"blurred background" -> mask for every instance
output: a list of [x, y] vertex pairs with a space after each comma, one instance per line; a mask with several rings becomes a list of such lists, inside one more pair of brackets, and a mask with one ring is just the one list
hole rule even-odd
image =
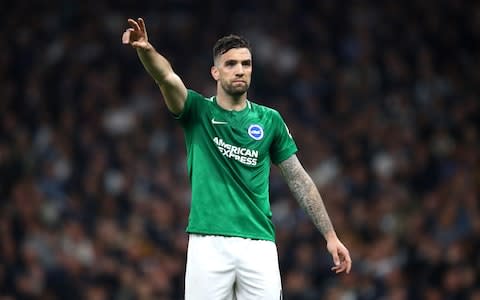
[[285, 300], [339, 299], [344, 300], [394, 299], [480, 299], [479, 119], [480, 73], [480, 3], [472, 0], [374, 1], [295, 0], [265, 1], [175, 0], [153, 1], [77, 1], [73, 0], [27, 1], [1, 1], [0, 12], [0, 299], [182, 300], [187, 237], [185, 233], [190, 195], [182, 130], [167, 111], [156, 85], [143, 69], [133, 49], [120, 43], [129, 17], [144, 17], [152, 44], [169, 59], [188, 87], [210, 96], [216, 91], [210, 75], [211, 47], [220, 36], [231, 33], [242, 34], [251, 41], [254, 52], [254, 76], [249, 98], [253, 101], [281, 111], [299, 147], [298, 155], [318, 186], [339, 235], [349, 248], [354, 262], [352, 274], [336, 276], [330, 270], [332, 263], [323, 239], [291, 195], [275, 166], [271, 178], [271, 202], [276, 227]]

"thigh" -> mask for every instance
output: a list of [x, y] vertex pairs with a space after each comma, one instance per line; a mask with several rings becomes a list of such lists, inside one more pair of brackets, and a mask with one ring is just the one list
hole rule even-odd
[[185, 279], [185, 300], [231, 300], [233, 297], [233, 287], [235, 279], [235, 269], [233, 256], [229, 252], [225, 250], [225, 242], [223, 237], [213, 236], [204, 236], [190, 234], [189, 239]]
[[242, 250], [240, 257], [240, 262], [237, 266], [236, 287], [235, 295], [238, 300], [248, 300], [258, 299], [267, 300], [277, 300], [281, 299], [281, 281], [278, 263], [278, 255], [275, 243], [268, 241], [250, 240], [246, 240], [247, 245]]

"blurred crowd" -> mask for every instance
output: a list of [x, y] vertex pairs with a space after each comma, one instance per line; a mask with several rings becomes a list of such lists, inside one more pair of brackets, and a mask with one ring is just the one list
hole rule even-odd
[[141, 66], [134, 50], [120, 44], [127, 17], [144, 17], [151, 43], [169, 59], [187, 86], [209, 96], [215, 93], [215, 85], [210, 76], [211, 48], [218, 37], [233, 32], [249, 38], [254, 50], [254, 75], [248, 99], [281, 111], [299, 147], [298, 156], [318, 186], [339, 236], [349, 248], [354, 262], [351, 275], [335, 275], [330, 269], [332, 262], [324, 241], [290, 193], [276, 166], [271, 175], [271, 204], [276, 227], [284, 294], [286, 300], [455, 299], [480, 300], [480, 160], [479, 112], [480, 82], [480, 3], [472, 0], [378, 1], [293, 0], [269, 1], [172, 0], [160, 1], [79, 1], [73, 0], [25, 1], [1, 1], [0, 15], [0, 300], [24, 299], [157, 300], [182, 299], [187, 238], [186, 231], [190, 194], [182, 130], [165, 108], [159, 90]]

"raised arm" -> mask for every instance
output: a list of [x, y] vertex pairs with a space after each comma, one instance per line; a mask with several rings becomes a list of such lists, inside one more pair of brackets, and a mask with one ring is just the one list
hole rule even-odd
[[183, 110], [187, 95], [187, 90], [181, 79], [173, 70], [168, 60], [156, 51], [152, 44], [149, 43], [145, 24], [143, 18], [138, 18], [138, 20], [128, 19], [128, 22], [130, 26], [123, 34], [122, 39], [122, 44], [129, 44], [136, 49], [138, 55], [144, 67], [158, 85], [161, 91], [168, 109], [175, 114], [180, 114]]
[[331, 269], [337, 273], [345, 271], [349, 274], [351, 267], [351, 258], [347, 249], [338, 238], [336, 234], [322, 199], [312, 179], [307, 173], [299, 161], [296, 155], [292, 156], [279, 164], [281, 172], [295, 198], [308, 214], [317, 228], [323, 235], [327, 242], [327, 248], [333, 258], [335, 266]]

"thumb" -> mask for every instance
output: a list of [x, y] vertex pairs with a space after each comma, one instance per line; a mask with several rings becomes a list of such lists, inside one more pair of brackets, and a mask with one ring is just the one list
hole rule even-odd
[[134, 42], [132, 42], [131, 45], [136, 48], [141, 48], [142, 44], [140, 42], [136, 41]]
[[132, 42], [131, 44], [134, 48], [139, 49], [145, 49], [147, 48], [147, 44], [146, 46], [145, 42], [134, 41], [136, 42]]
[[122, 43], [124, 44], [128, 44], [130, 40], [130, 35], [131, 31], [129, 30], [127, 30], [123, 33], [122, 38]]
[[336, 266], [340, 265], [340, 259], [338, 255], [338, 253], [335, 249], [332, 253], [333, 260], [335, 265]]

